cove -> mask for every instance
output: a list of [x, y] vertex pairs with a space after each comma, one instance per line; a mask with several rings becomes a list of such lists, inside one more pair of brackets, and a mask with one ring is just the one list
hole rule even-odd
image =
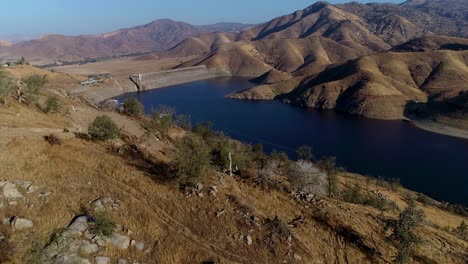
[[403, 186], [412, 190], [426, 194], [438, 200], [468, 205], [468, 140], [437, 134], [420, 129], [408, 122], [375, 120], [345, 115], [331, 111], [320, 111], [300, 108], [275, 101], [247, 101], [224, 99], [225, 95], [251, 87], [255, 85], [244, 78], [218, 78], [205, 80], [137, 93], [129, 93], [114, 98], [122, 102], [132, 96], [144, 103], [147, 113], [161, 105], [169, 106], [175, 108], [178, 114], [190, 115], [192, 123], [212, 121], [215, 130], [220, 130], [230, 137], [246, 142], [263, 144], [266, 151], [277, 150], [286, 152], [292, 159], [296, 158], [295, 150], [302, 145], [312, 146], [315, 157], [336, 156], [338, 164], [349, 171], [376, 177], [381, 176], [387, 178], [400, 178]]

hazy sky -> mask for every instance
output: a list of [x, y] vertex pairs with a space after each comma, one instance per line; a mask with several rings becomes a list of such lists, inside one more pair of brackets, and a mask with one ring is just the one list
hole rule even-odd
[[[165, 18], [192, 23], [197, 25], [224, 22], [258, 23], [267, 21], [277, 16], [287, 14], [306, 7], [317, 1], [305, 0], [9, 0], [3, 1], [0, 13], [0, 36], [15, 34], [40, 35], [47, 33], [52, 33], [72, 35], [81, 34], [93, 34], [111, 31], [122, 28], [144, 24], [157, 19]], [[402, 2], [402, 0], [387, 0], [381, 1], [375, 0], [359, 2]], [[330, 2], [335, 3], [347, 1], [336, 0]]]

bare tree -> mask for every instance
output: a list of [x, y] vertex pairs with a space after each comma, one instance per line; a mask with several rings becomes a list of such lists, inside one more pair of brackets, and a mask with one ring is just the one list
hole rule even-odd
[[319, 195], [323, 195], [327, 194], [328, 186], [327, 174], [323, 172], [312, 163], [312, 162], [301, 160], [291, 164], [288, 171], [288, 175], [291, 183], [294, 186], [300, 191], [311, 193]]

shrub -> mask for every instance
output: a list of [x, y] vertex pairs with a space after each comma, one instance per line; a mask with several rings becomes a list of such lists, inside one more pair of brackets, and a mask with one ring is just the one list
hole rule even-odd
[[309, 146], [304, 146], [306, 145], [299, 147], [296, 152], [298, 157], [298, 160], [312, 160], [313, 158], [312, 148]]
[[434, 201], [429, 197], [421, 193], [419, 193], [417, 199], [417, 201], [429, 206], [430, 206], [434, 205]]
[[149, 122], [144, 125], [144, 127], [148, 133], [153, 133], [157, 131], [159, 131], [166, 135], [173, 123], [174, 110], [170, 108], [161, 105], [157, 111], [153, 111], [150, 115], [151, 118]]
[[304, 192], [322, 195], [327, 193], [327, 185], [328, 187], [327, 177], [326, 173], [319, 170], [311, 161], [300, 160], [291, 164], [288, 169], [288, 177], [292, 185], [297, 189]]
[[46, 141], [51, 145], [60, 145], [62, 144], [62, 140], [55, 135], [53, 134], [51, 134], [47, 136], [44, 136], [45, 141]]
[[16, 60], [16, 65], [27, 65], [31, 64], [24, 58], [26, 57], [21, 57], [17, 62]]
[[37, 103], [40, 89], [48, 82], [47, 77], [46, 75], [42, 76], [36, 75], [32, 75], [22, 80], [26, 85], [25, 95], [26, 99], [29, 103]]
[[255, 182], [264, 188], [268, 188], [272, 187], [277, 188], [279, 187], [281, 177], [280, 176], [280, 172], [279, 165], [278, 161], [273, 160], [271, 161], [270, 161], [264, 166], [260, 169], [257, 176], [255, 180]]
[[9, 97], [14, 94], [15, 89], [15, 85], [12, 79], [7, 76], [4, 72], [0, 70], [0, 99], [4, 105], [7, 104], [8, 100]]
[[202, 123], [198, 123], [194, 126], [193, 131], [193, 132], [201, 137], [206, 140], [207, 139], [214, 136], [215, 133], [214, 132], [212, 129], [213, 124], [210, 122], [206, 122]]
[[176, 143], [177, 150], [176, 155], [176, 175], [180, 183], [194, 183], [198, 180], [206, 175], [210, 168], [210, 149], [203, 140], [199, 137], [195, 135], [190, 135], [178, 140]]
[[49, 97], [46, 101], [44, 109], [44, 112], [49, 113], [56, 113], [60, 112], [61, 107], [61, 103], [59, 98], [56, 96], [51, 96], [53, 97]]
[[397, 243], [398, 252], [394, 262], [398, 263], [407, 263], [413, 251], [416, 246], [420, 241], [419, 237], [414, 233], [414, 229], [421, 224], [424, 219], [424, 213], [416, 208], [414, 201], [409, 203], [408, 207], [400, 213], [398, 220], [388, 221], [385, 230], [392, 230], [392, 235], [391, 233], [390, 239]]
[[464, 220], [463, 220], [459, 226], [454, 230], [457, 235], [461, 238], [465, 240], [468, 240], [468, 227]]
[[93, 217], [94, 222], [93, 220], [91, 227], [90, 228], [91, 233], [96, 235], [103, 236], [110, 236], [113, 232], [116, 226], [115, 222], [106, 214], [100, 214]]
[[135, 98], [129, 98], [123, 105], [124, 110], [124, 114], [125, 114], [132, 117], [141, 117], [144, 113], [144, 107], [142, 103]]
[[355, 184], [351, 186], [344, 189], [343, 192], [342, 199], [347, 202], [351, 203], [364, 205], [373, 207], [382, 211], [389, 209], [393, 205], [389, 200], [384, 197], [372, 192], [363, 191], [359, 185]]
[[91, 137], [97, 140], [105, 140], [114, 139], [120, 136], [120, 131], [118, 127], [111, 118], [110, 118], [106, 116], [99, 116], [95, 118], [95, 119], [90, 125], [88, 129], [88, 131]]

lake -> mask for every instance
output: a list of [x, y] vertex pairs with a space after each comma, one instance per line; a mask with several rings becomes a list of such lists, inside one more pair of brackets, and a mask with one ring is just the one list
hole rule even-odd
[[223, 131], [227, 136], [250, 143], [262, 143], [266, 151], [277, 150], [287, 152], [291, 158], [295, 158], [295, 150], [302, 145], [312, 146], [315, 157], [336, 156], [338, 164], [349, 171], [372, 176], [381, 176], [387, 178], [400, 178], [402, 185], [412, 190], [424, 193], [436, 199], [468, 205], [468, 140], [460, 139], [424, 131], [407, 122], [375, 120], [351, 116], [330, 111], [322, 111], [305, 109], [275, 101], [248, 101], [225, 99], [225, 95], [255, 86], [244, 78], [217, 78], [138, 93], [125, 94], [116, 98], [122, 102], [131, 97], [135, 97], [143, 103], [148, 112], [162, 105], [174, 107], [178, 114], [190, 115], [192, 123], [211, 121], [214, 125], [214, 129]]

